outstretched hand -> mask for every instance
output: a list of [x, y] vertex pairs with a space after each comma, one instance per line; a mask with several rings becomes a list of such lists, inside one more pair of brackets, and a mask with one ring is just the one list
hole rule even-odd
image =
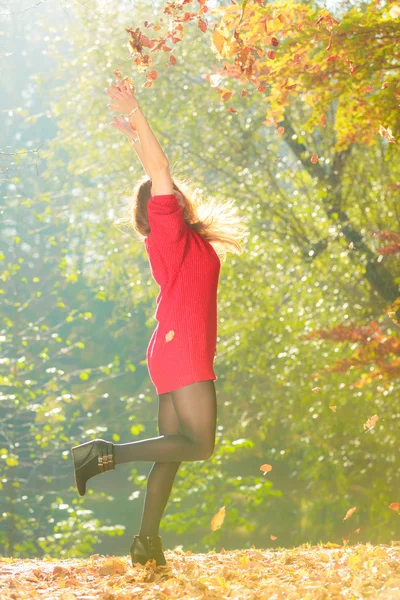
[[129, 139], [133, 139], [135, 137], [134, 134], [136, 132], [136, 128], [134, 126], [129, 120], [125, 119], [124, 114], [121, 114], [121, 119], [114, 115], [114, 120], [109, 124], [113, 126], [118, 130], [128, 137]]
[[116, 104], [108, 104], [107, 107], [113, 110], [117, 110], [122, 112], [128, 114], [139, 105], [134, 93], [134, 88], [132, 88], [128, 80], [123, 81], [119, 80], [118, 82], [118, 86], [112, 83], [105, 90], [107, 94]]

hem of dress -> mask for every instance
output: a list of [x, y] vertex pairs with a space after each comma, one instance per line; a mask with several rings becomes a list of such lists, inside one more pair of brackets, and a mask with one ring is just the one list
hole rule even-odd
[[157, 388], [157, 386], [155, 386], [156, 392], [158, 395], [172, 392], [176, 390], [191, 384], [201, 381], [211, 380], [214, 381], [218, 380], [218, 377], [214, 374], [215, 375], [211, 376], [196, 377], [173, 386], [174, 387], [168, 386], [166, 386], [166, 389], [161, 388]]

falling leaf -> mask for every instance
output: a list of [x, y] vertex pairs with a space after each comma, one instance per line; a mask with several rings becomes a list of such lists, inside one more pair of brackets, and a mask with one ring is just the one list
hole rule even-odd
[[364, 425], [364, 429], [365, 429], [368, 431], [372, 429], [376, 424], [379, 418], [378, 415], [374, 415], [368, 419]]
[[358, 533], [360, 532], [360, 528], [358, 528], [353, 532]]
[[272, 37], [271, 40], [271, 44], [276, 47], [279, 45], [279, 42], [277, 38], [276, 37]]
[[311, 158], [311, 162], [314, 164], [318, 163], [318, 156], [317, 154], [313, 154]]
[[211, 530], [214, 531], [220, 529], [224, 521], [226, 512], [225, 506], [224, 506], [219, 509], [219, 511], [212, 517], [211, 522]]
[[198, 22], [198, 26], [202, 32], [206, 32], [207, 30], [207, 22], [200, 18]]
[[153, 82], [150, 80], [146, 82], [143, 87], [148, 88], [152, 87]]
[[237, 112], [234, 108], [230, 107], [228, 107], [228, 111], [232, 113], [237, 113]]
[[157, 71], [155, 70], [151, 70], [153, 71], [148, 72], [147, 77], [152, 80], [156, 80], [158, 76]]
[[271, 535], [270, 536], [271, 541], [272, 540], [276, 540], [277, 538], [277, 536]]
[[319, 387], [316, 387], [312, 388], [313, 393], [314, 392], [317, 392], [321, 390], [323, 388]]
[[386, 128], [382, 126], [379, 127], [379, 132], [382, 137], [386, 138], [390, 142], [396, 143], [396, 139], [393, 137], [392, 132], [390, 128]]
[[355, 247], [353, 242], [350, 242], [348, 246], [350, 249], [354, 249]]
[[329, 408], [333, 411], [331, 412], [336, 412], [337, 408], [334, 404], [333, 406], [329, 406]]
[[265, 92], [267, 88], [267, 86], [263, 85], [262, 85], [258, 87], [257, 90], [257, 91], [261, 92]]
[[209, 79], [210, 81], [211, 87], [217, 87], [221, 82], [224, 78], [221, 74], [222, 73], [215, 73], [211, 75], [210, 75]]
[[279, 135], [283, 135], [283, 134], [285, 130], [286, 129], [282, 126], [279, 126], [277, 130]]
[[398, 511], [399, 513], [400, 507], [400, 502], [394, 502], [390, 504], [389, 507], [391, 510]]
[[347, 511], [346, 515], [343, 520], [343, 521], [351, 517], [354, 512], [355, 512], [356, 508], [357, 507], [353, 507], [351, 508]]
[[272, 60], [274, 60], [276, 56], [276, 52], [273, 50], [269, 50], [267, 53], [267, 57]]
[[241, 95], [241, 97], [245, 97], [247, 95], [247, 91], [246, 90], [242, 90]]
[[174, 335], [174, 331], [172, 330], [170, 330], [166, 335], [165, 340], [166, 338], [166, 342], [169, 342], [173, 339]]
[[171, 55], [170, 54], [169, 60], [172, 65], [176, 65], [176, 61], [177, 63], [175, 56]]
[[225, 102], [231, 98], [234, 92], [230, 90], [223, 88], [216, 88], [217, 91], [220, 95], [220, 99], [224, 102]]
[[268, 464], [264, 464], [260, 466], [260, 470], [264, 472], [263, 473], [264, 475], [272, 470], [272, 466]]

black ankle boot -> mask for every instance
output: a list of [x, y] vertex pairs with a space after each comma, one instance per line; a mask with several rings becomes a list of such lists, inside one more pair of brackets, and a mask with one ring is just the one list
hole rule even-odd
[[130, 550], [132, 565], [138, 562], [144, 566], [148, 560], [155, 559], [157, 566], [166, 565], [166, 562], [164, 554], [162, 550], [162, 541], [160, 536], [135, 535]]
[[98, 474], [115, 469], [113, 447], [112, 443], [102, 439], [95, 439], [72, 448], [72, 452], [74, 467], [74, 475], [77, 488], [80, 495], [84, 497], [86, 490], [86, 483], [88, 479]]

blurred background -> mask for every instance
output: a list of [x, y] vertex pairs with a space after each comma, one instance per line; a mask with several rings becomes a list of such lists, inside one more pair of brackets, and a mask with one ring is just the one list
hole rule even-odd
[[[71, 447], [98, 436], [119, 443], [157, 435], [157, 397], [146, 367], [146, 348], [155, 325], [154, 314], [158, 286], [152, 279], [144, 248], [131, 232], [119, 229], [112, 223], [143, 170], [127, 140], [109, 124], [113, 117], [105, 91], [117, 67], [132, 78], [142, 107], [176, 174], [190, 177], [201, 194], [234, 199], [250, 230], [241, 255], [229, 254], [221, 269], [217, 358], [218, 427], [216, 448], [211, 460], [182, 464], [160, 528], [164, 547], [203, 551], [242, 548], [292, 547], [305, 543], [389, 543], [400, 538], [399, 513], [388, 506], [400, 500], [399, 426], [400, 412], [399, 268], [400, 166], [396, 144], [380, 132], [377, 123], [399, 135], [398, 62], [392, 48], [398, 19], [387, 2], [297, 3], [313, 25], [325, 7], [343, 26], [357, 71], [326, 72], [326, 78], [301, 80], [316, 97], [304, 100], [304, 93], [285, 98], [285, 117], [280, 116], [280, 87], [271, 83], [265, 93], [233, 76], [219, 85], [236, 93], [226, 104], [208, 77], [223, 66], [211, 40], [213, 23], [221, 21], [224, 10], [238, 10], [232, 2], [208, 2], [208, 31], [202, 32], [196, 21], [185, 23], [183, 39], [173, 47], [176, 66], [162, 53], [153, 56], [158, 75], [151, 88], [143, 88], [148, 74], [134, 66], [125, 27], [144, 29], [144, 21], [168, 23], [164, 2], [16, 0], [0, 3], [0, 211], [0, 299], [0, 553], [4, 556], [88, 556], [93, 553], [125, 555], [140, 523], [146, 479], [152, 463], [129, 463], [90, 481], [85, 498], [78, 496], [73, 479]], [[311, 62], [326, 61], [329, 33], [308, 48]], [[268, 3], [250, 2], [249, 27], [258, 22]], [[212, 532], [210, 521], [223, 505], [227, 513], [222, 528]], [[301, 46], [282, 41], [280, 60], [305, 46], [307, 30]], [[349, 31], [361, 22], [371, 37], [353, 40]], [[352, 86], [373, 86], [357, 105]], [[266, 118], [275, 109], [282, 134]], [[310, 118], [315, 101], [324, 103], [314, 122]], [[273, 467], [267, 474], [259, 469], [264, 463]], [[265, 59], [259, 54], [258, 75]]]

